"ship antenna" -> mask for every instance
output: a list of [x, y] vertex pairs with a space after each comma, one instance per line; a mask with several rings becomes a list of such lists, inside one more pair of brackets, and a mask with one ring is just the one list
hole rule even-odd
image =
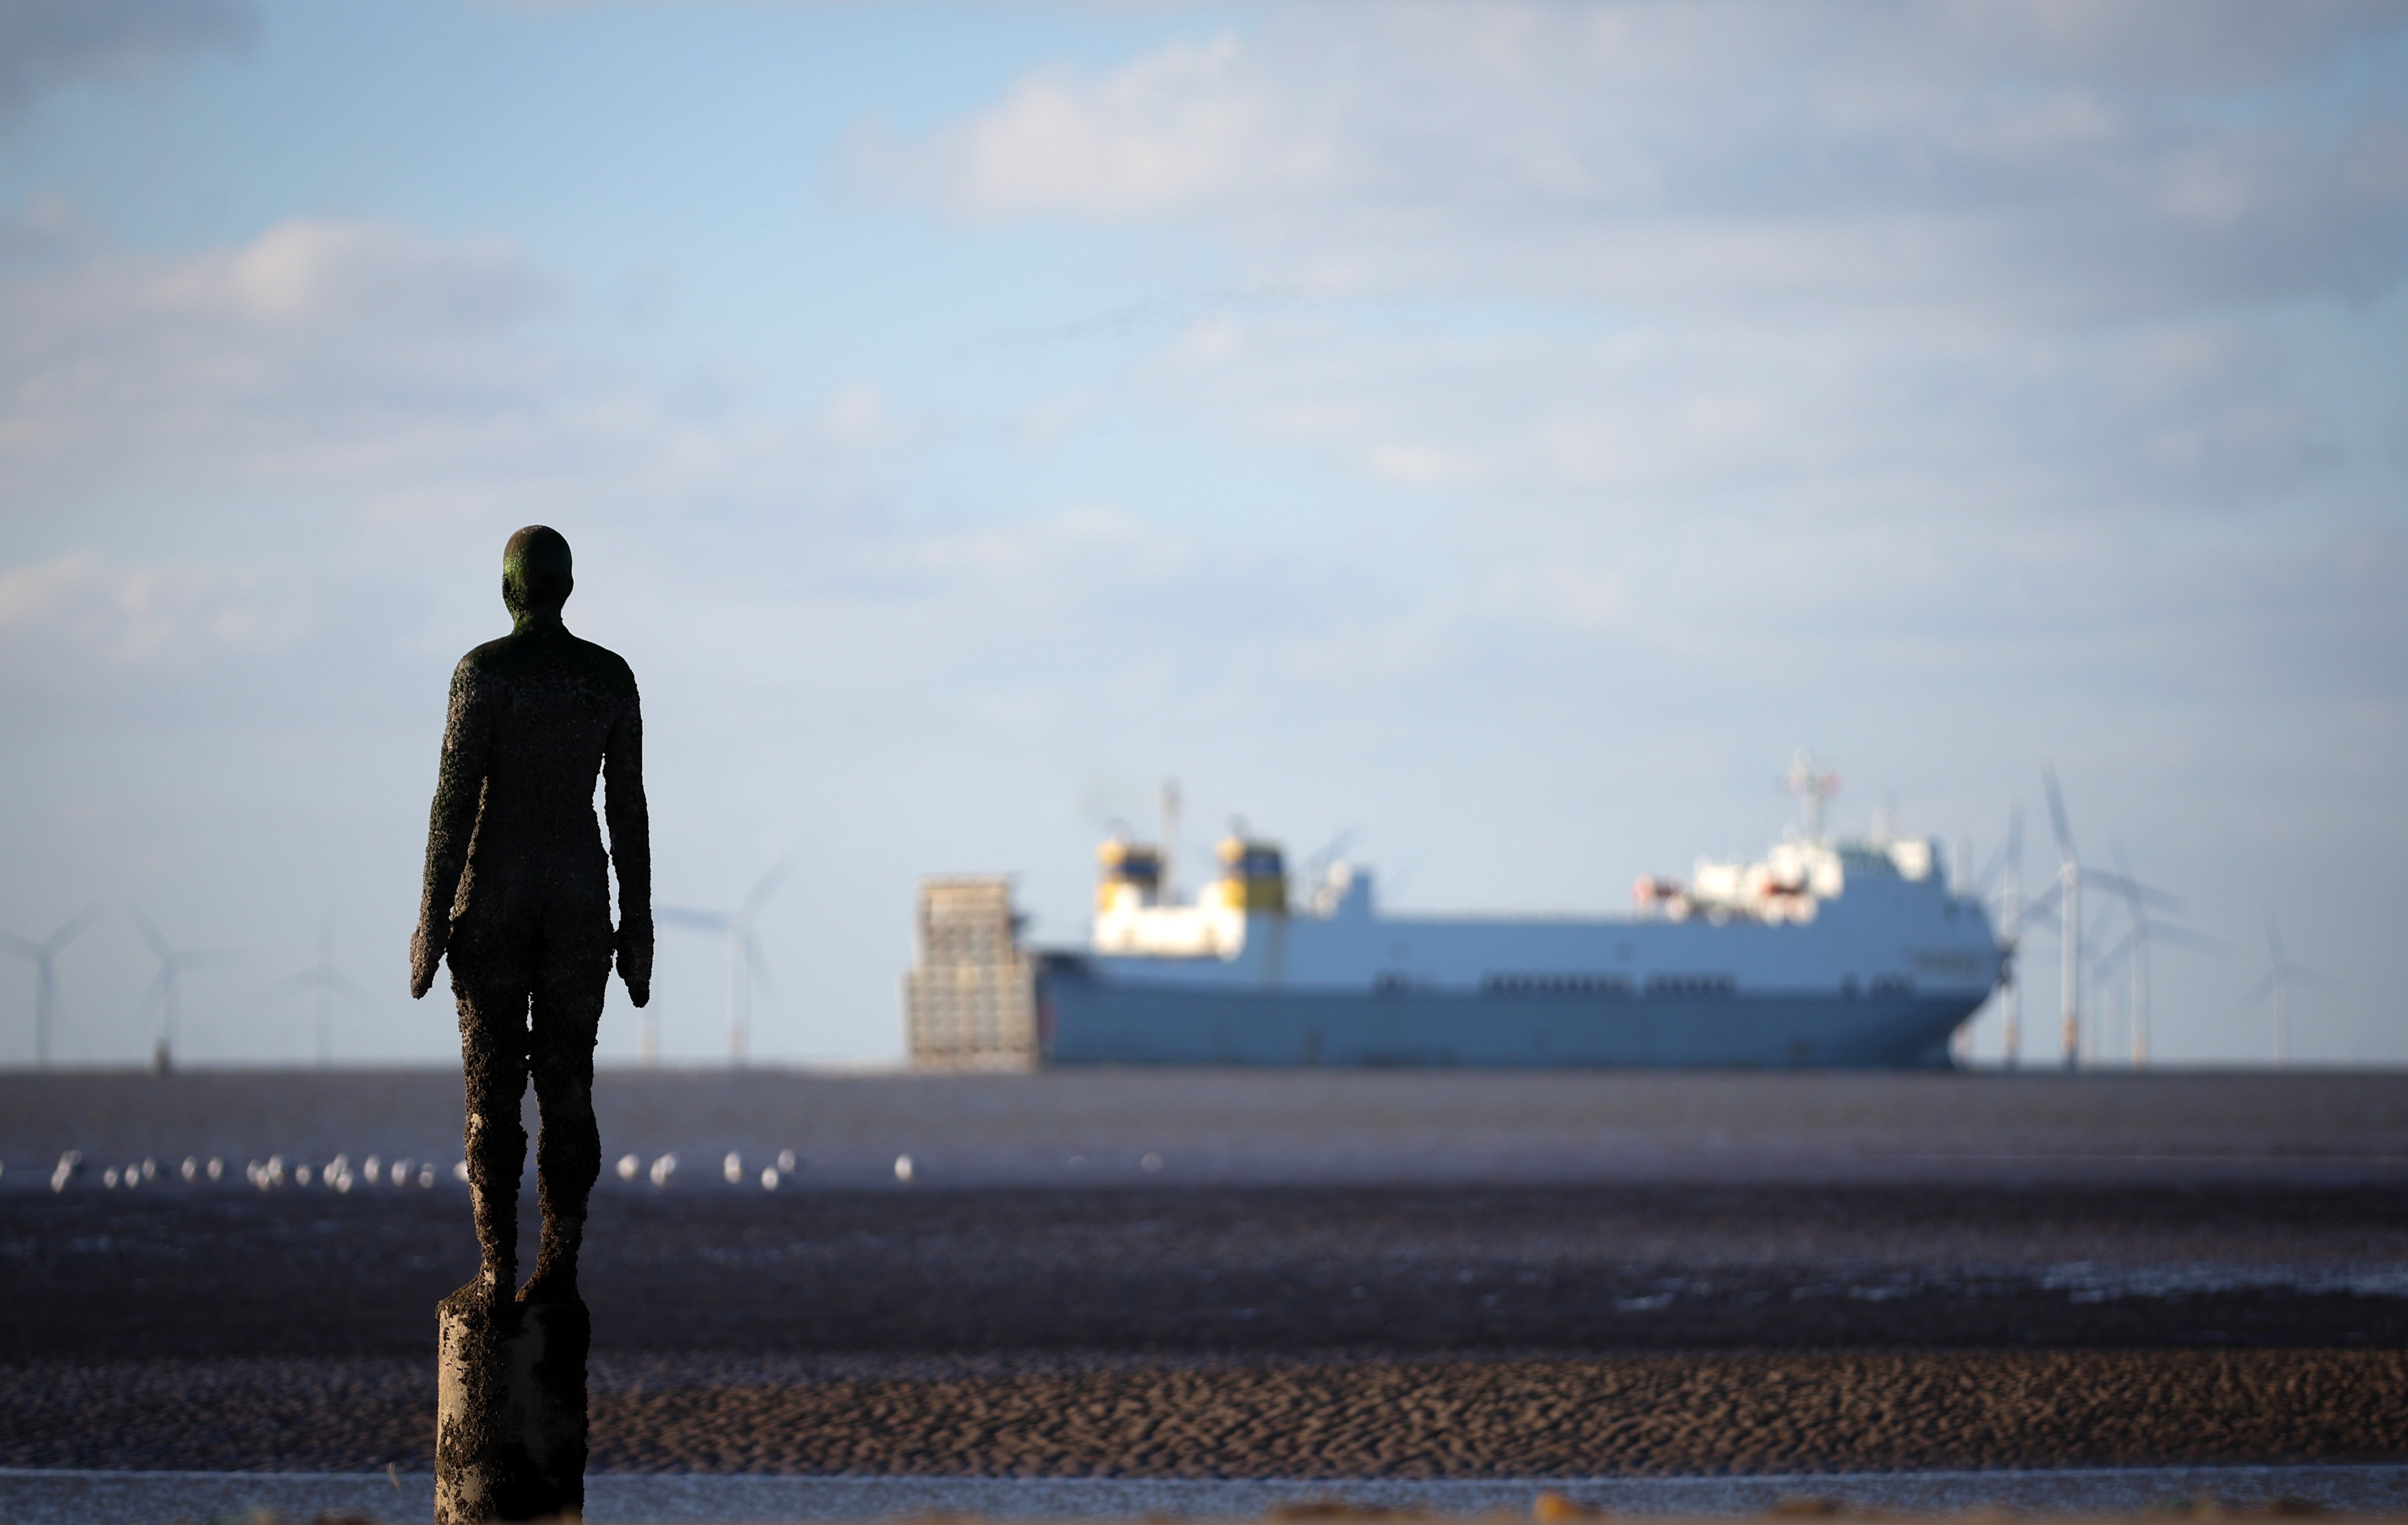
[[1801, 797], [1806, 838], [1810, 842], [1821, 842], [1823, 835], [1824, 802], [1838, 791], [1839, 782], [1835, 773], [1819, 768], [1811, 749], [1800, 748], [1784, 782], [1788, 789]]

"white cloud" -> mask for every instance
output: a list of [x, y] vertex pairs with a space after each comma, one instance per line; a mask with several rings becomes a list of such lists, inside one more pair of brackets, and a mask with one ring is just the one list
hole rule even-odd
[[1821, 513], [1884, 520], [1975, 511], [2027, 520], [2100, 511], [2225, 510], [2280, 501], [2335, 465], [2342, 447], [2286, 385], [2286, 349], [2247, 326], [2213, 321], [2101, 335], [1984, 327], [1909, 330], [1833, 323], [1649, 324], [1586, 340], [1524, 334], [1439, 338], [1368, 331], [1339, 315], [1224, 315], [1200, 323], [1155, 362], [1150, 376], [1163, 396], [1251, 440], [1304, 446], [1379, 480], [1484, 499], [1489, 515], [1541, 513], [1572, 501], [1614, 525], [1645, 515], [1758, 515], [1813, 504]]
[[0, 505], [20, 513], [53, 509], [126, 482], [164, 481], [286, 489], [450, 457], [469, 435], [484, 435], [486, 452], [503, 451], [535, 398], [561, 379], [557, 361], [523, 341], [524, 321], [559, 297], [555, 287], [499, 242], [438, 243], [402, 226], [296, 220], [275, 226], [244, 247], [170, 258], [98, 250], [32, 270], [0, 287], [0, 456], [9, 464]]
[[193, 669], [231, 655], [262, 652], [292, 641], [312, 623], [308, 599], [291, 581], [256, 567], [177, 561], [130, 566], [86, 549], [0, 571], [0, 646], [9, 668], [90, 655], [120, 668], [143, 664]]
[[2408, 52], [2408, 18], [2388, 7], [2123, 4], [1871, 7], [1728, 3], [1283, 7], [1251, 36], [1170, 44], [1100, 76], [1044, 69], [970, 119], [905, 147], [866, 133], [850, 151], [854, 174], [972, 219], [1044, 216], [1199, 227], [1226, 243], [1255, 280], [1334, 292], [1430, 290], [1607, 299], [1626, 303], [1923, 305], [2025, 314], [2172, 312], [2202, 302], [2375, 296], [2408, 268], [2408, 95], [2395, 82]]
[[[2408, 741], [2397, 677], [2399, 535], [2267, 537], [2261, 522], [2328, 479], [2337, 428], [2292, 376], [2278, 331], [2225, 313], [2169, 311], [2112, 325], [2002, 323], [1994, 310], [1874, 314], [1837, 299], [1770, 320], [1670, 307], [1634, 319], [1541, 302], [1498, 318], [1471, 302], [1211, 302], [1167, 352], [1095, 387], [1094, 422], [1037, 429], [1062, 454], [1163, 410], [1218, 429], [1123, 472], [1088, 454], [1050, 501], [982, 490], [1024, 463], [988, 453], [931, 490], [897, 464], [982, 447], [919, 414], [906, 371], [775, 406], [741, 384], [695, 388], [595, 359], [574, 292], [503, 241], [437, 238], [398, 223], [293, 221], [232, 249], [139, 256], [56, 237], [0, 287], [0, 687], [35, 723], [14, 733], [7, 794], [183, 801], [178, 831], [239, 821], [336, 856], [393, 927], [405, 926], [444, 671], [462, 647], [497, 629], [492, 558], [509, 526], [540, 518], [570, 528], [581, 571], [572, 623], [636, 657], [652, 722], [664, 895], [709, 882], [776, 821], [808, 821], [821, 897], [794, 906], [799, 1022], [787, 1052], [888, 1053], [912, 873], [953, 866], [1020, 868], [1061, 936], [1085, 899], [1079, 781], [1175, 769], [1275, 831], [1370, 826], [1383, 867], [1419, 865], [1422, 904], [1598, 904], [1598, 879], [1721, 846], [1730, 798], [1698, 774], [1777, 764], [1801, 739], [1837, 746], [1867, 772], [1898, 759], [1990, 806], [2021, 778], [2034, 734], [2078, 780], [2125, 756], [2143, 860], [2204, 882], [2231, 865], [2184, 835], [2230, 794], [2216, 766], [2282, 783], [2291, 864], [2387, 862], [2401, 831], [2382, 762]], [[1286, 170], [1331, 198], [1326, 220], [1294, 187], [1210, 223], [1250, 258], [1323, 237], [1329, 268], [1367, 254], [1354, 118], [1366, 87], [1336, 70], [1327, 131]], [[1264, 491], [1263, 516], [1325, 514], [1279, 475], [1292, 453], [1382, 483], [1335, 552], [1264, 550], [1202, 512], [1173, 527], [1146, 492], [1188, 470]], [[1202, 161], [1135, 156], [1082, 170], [1185, 237], [1199, 205], [1237, 208], [1253, 192]], [[1457, 146], [1573, 191], [1645, 197], [1649, 160], [1545, 153]], [[1468, 36], [1442, 14], [1407, 20], [1461, 41], [1472, 73], [1546, 79], [1548, 14], [1515, 13], [1525, 30]], [[2117, 129], [2106, 106], [2031, 111], [2004, 137], [2051, 151]], [[1168, 89], [1228, 90], [1275, 37], [1182, 54]], [[216, 655], [242, 672], [171, 721], [153, 700]], [[191, 874], [196, 903], [265, 862], [249, 839]], [[1211, 131], [1277, 138], [1284, 105], [1268, 94]], [[671, 1011], [710, 1009], [718, 971], [698, 956]], [[133, 850], [35, 821], [60, 857]], [[1462, 243], [1430, 252], [1441, 293], [1462, 290]], [[1531, 193], [1508, 187], [1498, 239], [1516, 242]], [[1842, 104], [1862, 118], [1928, 109], [1866, 93]], [[2374, 914], [2343, 891], [2317, 891], [2333, 925]], [[205, 727], [226, 738], [212, 766], [182, 742]], [[323, 825], [287, 830], [298, 797]]]

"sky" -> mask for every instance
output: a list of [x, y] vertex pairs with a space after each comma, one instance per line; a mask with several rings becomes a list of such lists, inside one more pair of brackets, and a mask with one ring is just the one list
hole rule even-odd
[[[291, 977], [325, 957], [350, 983], [322, 1036], [332, 1063], [446, 1062], [457, 1050], [447, 1001], [405, 988], [446, 685], [460, 653], [500, 633], [499, 548], [524, 523], [561, 528], [578, 555], [570, 627], [626, 656], [642, 684], [659, 903], [728, 908], [776, 862], [752, 1051], [763, 1063], [894, 1064], [918, 876], [1008, 871], [1042, 943], [1082, 939], [1096, 841], [1118, 820], [1150, 834], [1162, 780], [1181, 781], [1188, 864], [1236, 817], [1304, 857], [1340, 836], [1395, 909], [1612, 913], [1636, 877], [1760, 850], [1795, 818], [1778, 780], [1803, 746], [1837, 770], [1836, 827], [1931, 835], [1995, 891], [2015, 811], [2027, 891], [2057, 868], [2040, 780], [2055, 769], [2079, 855], [2180, 899], [2156, 960], [2154, 1057], [2170, 1064], [2267, 1061], [2270, 917], [2294, 961], [2292, 1059], [2335, 1065], [2408, 1061], [2408, 7], [2183, 0], [1197, 6], [0, 0], [0, 930], [37, 941], [93, 902], [106, 908], [58, 957], [60, 1063], [142, 1063], [161, 1026], [140, 913], [194, 964], [177, 984], [184, 1062], [309, 1064], [320, 1056], [315, 1002]], [[654, 1009], [670, 1062], [725, 1062], [728, 956], [713, 937], [664, 927]], [[35, 967], [0, 959], [0, 1066], [32, 1060]], [[2031, 937], [2025, 1058], [2054, 1056], [2054, 943]], [[633, 1062], [638, 1019], [614, 986], [599, 1058]], [[2128, 1043], [2114, 977], [2092, 995], [2101, 1059]], [[1975, 1057], [2000, 1057], [1997, 1010], [1975, 1023]]]

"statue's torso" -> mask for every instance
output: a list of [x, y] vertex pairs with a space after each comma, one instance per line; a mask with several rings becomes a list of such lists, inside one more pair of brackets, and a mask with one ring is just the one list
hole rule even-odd
[[463, 660], [461, 702], [472, 706], [487, 738], [483, 786], [458, 903], [467, 905], [480, 879], [486, 887], [607, 897], [607, 858], [594, 808], [596, 781], [615, 728], [630, 717], [638, 699], [634, 679], [624, 661], [606, 649], [556, 629], [510, 635], [475, 649]]

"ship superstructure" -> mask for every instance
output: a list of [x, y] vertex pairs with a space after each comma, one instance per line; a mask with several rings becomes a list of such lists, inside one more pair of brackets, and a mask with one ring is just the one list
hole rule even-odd
[[1946, 1067], [1950, 1038], [2005, 978], [2005, 957], [1981, 903], [1948, 887], [1938, 843], [1919, 838], [1827, 841], [1812, 810], [1808, 827], [1752, 862], [1699, 861], [1685, 880], [1641, 878], [1629, 914], [1526, 917], [1383, 914], [1369, 870], [1344, 861], [1294, 883], [1278, 845], [1238, 832], [1218, 845], [1219, 871], [1188, 904], [1169, 898], [1160, 847], [1116, 838], [1102, 848], [1092, 937], [1086, 949], [1035, 951], [1036, 1057], [1044, 1064]]

